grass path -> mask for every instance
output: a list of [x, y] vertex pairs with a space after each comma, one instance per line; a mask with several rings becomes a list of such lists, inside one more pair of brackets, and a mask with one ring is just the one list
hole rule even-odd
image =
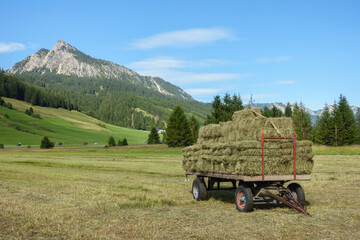
[[315, 157], [315, 166], [311, 181], [302, 183], [309, 203], [308, 210], [314, 217], [307, 217], [287, 208], [256, 207], [254, 212], [244, 214], [237, 211], [233, 202], [233, 192], [228, 191], [214, 192], [207, 201], [197, 202], [192, 199], [191, 191], [191, 182], [185, 182], [181, 162], [182, 158], [180, 149], [173, 149], [160, 146], [154, 149], [150, 146], [143, 147], [134, 146], [115, 149], [75, 149], [40, 151], [0, 151], [0, 239], [49, 239], [216, 239], [358, 239], [360, 235], [360, 174], [360, 155], [320, 155]]

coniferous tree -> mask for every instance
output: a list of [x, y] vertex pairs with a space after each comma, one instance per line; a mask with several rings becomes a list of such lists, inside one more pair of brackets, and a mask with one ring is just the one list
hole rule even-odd
[[116, 144], [114, 137], [113, 139], [113, 136], [110, 136], [108, 139], [108, 143], [109, 147], [113, 147], [117, 145]]
[[191, 132], [188, 121], [185, 115], [183, 110], [180, 106], [176, 106], [173, 110], [169, 118], [168, 123], [166, 130], [166, 143], [167, 143], [169, 147], [173, 147], [188, 146], [192, 144], [192, 137]]
[[301, 102], [299, 106], [296, 102], [294, 107], [292, 117], [294, 125], [294, 129], [296, 133], [298, 141], [299, 140], [313, 140], [312, 131], [311, 119], [309, 114], [305, 111], [305, 108]]
[[357, 111], [356, 115], [357, 131], [357, 143], [360, 143], [360, 108], [358, 108]]
[[153, 127], [148, 137], [148, 141], [147, 139], [148, 144], [159, 144], [160, 142], [160, 138], [155, 127]]
[[123, 146], [128, 146], [128, 143], [126, 138], [124, 138], [122, 142], [123, 142]]
[[261, 110], [263, 116], [267, 117], [267, 118], [271, 117], [271, 111], [267, 106], [263, 106], [265, 107]]
[[343, 136], [340, 132], [344, 132], [344, 123], [343, 123], [340, 111], [339, 111], [337, 103], [334, 103], [333, 107], [332, 116], [334, 120], [334, 128], [333, 145], [336, 146], [342, 145], [343, 141]]
[[192, 136], [192, 143], [196, 143], [196, 142], [198, 138], [198, 134], [200, 126], [199, 122], [198, 122], [194, 116], [193, 114], [192, 116], [189, 120], [189, 124]]
[[290, 103], [287, 103], [285, 110], [285, 117], [291, 117], [292, 115], [292, 109]]
[[41, 141], [41, 143], [40, 148], [45, 149], [53, 148], [54, 147], [54, 143], [50, 141], [48, 137], [46, 135]]
[[270, 111], [271, 111], [271, 117], [282, 117], [283, 114], [281, 110], [279, 109], [274, 105], [273, 106]]
[[317, 121], [315, 129], [315, 142], [320, 144], [329, 145], [333, 145], [334, 143], [334, 119], [332, 115], [329, 110], [328, 106], [325, 106], [320, 117]]
[[117, 146], [123, 146], [123, 142], [119, 139], [117, 143]]
[[341, 135], [341, 141], [338, 142], [339, 145], [348, 145], [354, 143], [356, 140], [357, 136], [356, 121], [353, 112], [350, 107], [347, 101], [345, 96], [340, 95], [340, 97], [337, 110], [339, 116], [338, 116], [340, 121], [342, 121], [342, 128], [339, 128], [338, 134]]
[[219, 95], [215, 96], [213, 101], [212, 104], [212, 111], [210, 115], [208, 113], [205, 123], [205, 125], [213, 123], [217, 124], [220, 122], [225, 122], [231, 120], [232, 118], [233, 113], [236, 111], [242, 110], [244, 108], [240, 96], [236, 96], [235, 93], [232, 97], [227, 93], [226, 93], [222, 101]]

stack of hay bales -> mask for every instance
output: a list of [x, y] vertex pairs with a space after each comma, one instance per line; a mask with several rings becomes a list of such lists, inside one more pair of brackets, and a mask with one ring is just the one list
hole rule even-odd
[[[190, 171], [232, 173], [238, 173], [251, 176], [261, 175], [262, 171], [262, 151], [261, 134], [263, 131], [265, 136], [271, 136], [278, 137], [280, 133], [284, 137], [291, 137], [293, 133], [293, 123], [291, 118], [266, 118], [262, 116], [259, 109], [243, 109], [245, 110], [235, 112], [231, 121], [218, 124], [211, 124], [200, 128], [198, 140], [196, 144], [183, 149], [183, 169]], [[291, 139], [265, 139], [264, 145], [265, 165], [265, 174], [270, 175], [289, 175], [293, 174], [293, 143]], [[313, 167], [312, 141], [296, 141], [296, 174], [310, 174]]]

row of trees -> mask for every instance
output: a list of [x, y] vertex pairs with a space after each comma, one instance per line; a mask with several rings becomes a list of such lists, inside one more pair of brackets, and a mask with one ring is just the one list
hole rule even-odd
[[[347, 101], [345, 96], [340, 95], [339, 101], [330, 106], [325, 106], [321, 115], [313, 125], [311, 118], [305, 107], [302, 103], [298, 104], [296, 103], [293, 107], [288, 103], [285, 109], [284, 113], [279, 109], [274, 106], [270, 109], [265, 106], [262, 110], [262, 114], [266, 117], [291, 117], [294, 124], [294, 131], [296, 132], [298, 140], [310, 140], [316, 143], [336, 146], [347, 145], [355, 143], [360, 143], [360, 111], [354, 114]], [[196, 128], [190, 129], [192, 119], [187, 120], [182, 109], [177, 105], [174, 109], [169, 119], [166, 131], [166, 143], [170, 146], [186, 146], [190, 145], [196, 141], [199, 127], [198, 122]], [[212, 111], [207, 117], [205, 124], [217, 123], [231, 120], [233, 113], [244, 108], [240, 96], [226, 94], [222, 100], [219, 95], [215, 97], [212, 103]]]
[[312, 124], [311, 118], [309, 114], [302, 103], [294, 105], [291, 115], [294, 125], [294, 130], [297, 135], [297, 139], [302, 140], [310, 140], [318, 144], [333, 146], [337, 146], [348, 145], [356, 143], [360, 143], [360, 114], [359, 109], [355, 115], [354, 114], [345, 96], [340, 95], [339, 101], [330, 106], [326, 105], [322, 112], [321, 116], [317, 118], [316, 122]]
[[333, 106], [325, 106], [325, 107], [320, 117], [317, 121], [316, 125], [314, 129], [314, 142], [321, 144], [338, 146], [343, 145], [347, 145], [355, 143], [360, 143], [360, 111], [358, 110], [355, 116], [348, 103], [345, 96], [340, 95], [339, 102], [334, 104]]
[[263, 116], [268, 117], [283, 117], [283, 116], [287, 117], [291, 117], [293, 112], [291, 107], [290, 103], [287, 103], [284, 113], [278, 108], [275, 106], [274, 105], [271, 109], [266, 106], [262, 109], [261, 110]]
[[104, 146], [107, 147], [123, 146], [127, 146], [128, 144], [127, 139], [125, 138], [122, 140], [119, 139], [117, 142], [117, 144], [113, 136], [110, 136], [108, 139], [108, 145]]

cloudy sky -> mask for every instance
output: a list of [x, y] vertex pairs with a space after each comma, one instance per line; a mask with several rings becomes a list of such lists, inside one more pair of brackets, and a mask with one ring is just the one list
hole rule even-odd
[[360, 1], [243, 1], [239, 0], [235, 1], [144, 1], [19, 1], [1, 1], [0, 28], [0, 67], [6, 69], [42, 48], [51, 49], [60, 38], [92, 57], [109, 60], [134, 70], [143, 75], [158, 76], [182, 88], [199, 101], [211, 102], [215, 95], [239, 94], [246, 103], [252, 93], [256, 102], [303, 102], [305, 106], [315, 110], [322, 108], [327, 103], [332, 104], [342, 94], [346, 96], [350, 104], [360, 106]]

